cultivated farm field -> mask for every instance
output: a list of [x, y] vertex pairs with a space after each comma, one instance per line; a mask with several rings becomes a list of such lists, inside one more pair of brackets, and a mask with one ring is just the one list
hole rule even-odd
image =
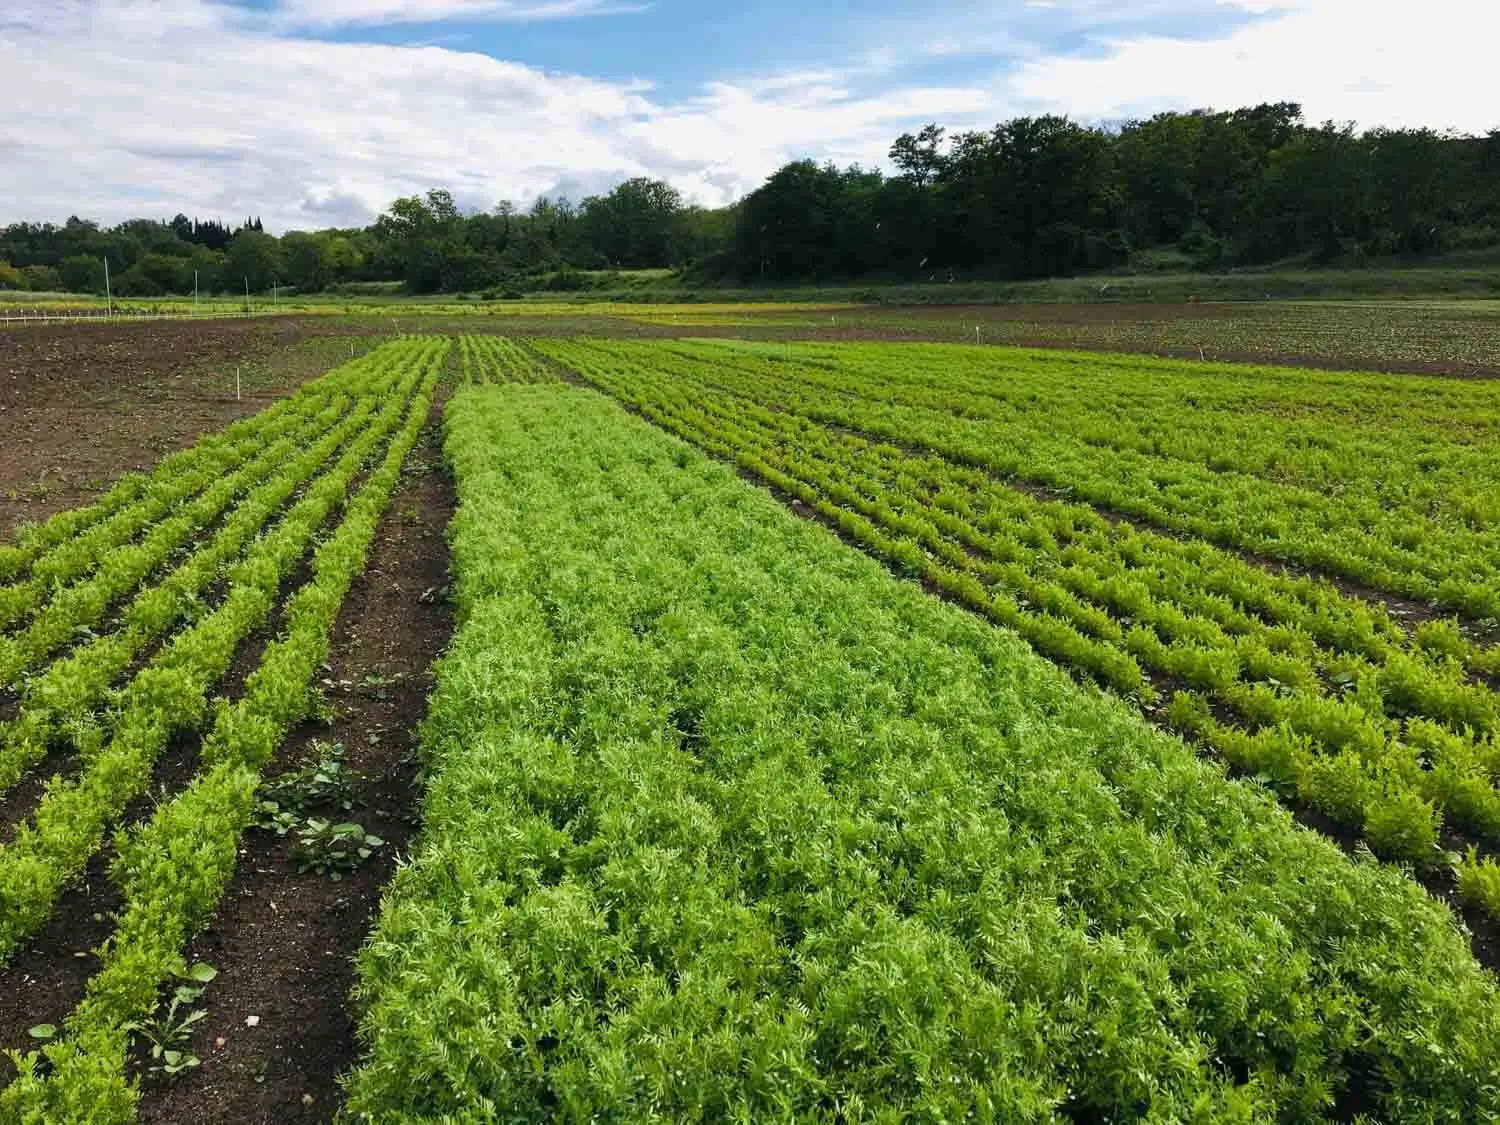
[[[810, 289], [791, 301], [769, 289], [755, 301], [718, 299], [662, 301], [581, 300], [558, 294], [513, 301], [312, 297], [255, 304], [249, 312], [300, 334], [401, 331], [541, 335], [722, 335], [757, 338], [915, 340], [1097, 350], [1205, 360], [1251, 361], [1361, 371], [1492, 375], [1500, 373], [1500, 300], [1210, 300], [1168, 303], [1089, 302], [956, 304], [950, 291], [946, 303], [900, 305], [900, 294], [864, 293], [886, 303], [868, 303], [855, 291], [834, 291], [820, 301]], [[107, 310], [102, 299], [58, 295], [25, 308], [39, 317], [77, 316], [96, 328]], [[195, 305], [167, 297], [126, 305], [126, 314], [153, 325], [194, 320]], [[240, 302], [217, 298], [195, 308], [208, 318], [239, 317], [246, 309]], [[245, 320], [228, 325], [210, 322], [210, 337], [246, 333]], [[19, 308], [0, 291], [0, 332]], [[1144, 296], [1138, 288], [1129, 290], [1135, 302]]]
[[749, 326], [658, 318], [491, 334], [433, 317], [406, 336], [361, 318], [268, 367], [300, 384], [185, 449], [14, 532], [0, 553], [0, 1047], [12, 1051], [0, 1115], [16, 1122], [705, 1120], [1470, 1121], [1500, 1117], [1500, 442], [1500, 380], [1432, 374], [1382, 374], [905, 339], [900, 323], [800, 330], [792, 322], [845, 312], [785, 309]]

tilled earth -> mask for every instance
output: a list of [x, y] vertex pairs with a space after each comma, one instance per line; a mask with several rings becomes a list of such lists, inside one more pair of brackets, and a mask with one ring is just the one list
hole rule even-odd
[[[0, 539], [17, 526], [87, 502], [123, 473], [148, 469], [164, 456], [258, 409], [332, 365], [331, 359], [310, 352], [299, 353], [295, 346], [309, 337], [339, 333], [335, 323], [306, 319], [32, 326], [0, 330]], [[241, 396], [236, 398], [236, 369], [241, 373]]]

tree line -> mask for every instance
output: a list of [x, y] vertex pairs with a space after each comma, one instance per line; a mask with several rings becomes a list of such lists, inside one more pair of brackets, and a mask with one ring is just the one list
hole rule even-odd
[[1424, 129], [1357, 132], [1350, 126], [1305, 124], [1300, 107], [1282, 102], [1231, 112], [1165, 113], [1115, 129], [1083, 126], [1060, 116], [1021, 118], [981, 131], [948, 135], [937, 125], [898, 138], [889, 153], [897, 175], [803, 161], [785, 166], [742, 202], [727, 265], [739, 277], [789, 279], [985, 270], [1009, 277], [1055, 276], [1151, 260], [1190, 270], [1303, 259], [1308, 262], [1415, 257], [1500, 245], [1500, 129], [1481, 139]]
[[1480, 137], [1421, 129], [1356, 131], [1352, 126], [1307, 123], [1293, 102], [1230, 111], [1171, 112], [1117, 126], [1087, 126], [1056, 116], [1022, 117], [985, 130], [951, 134], [936, 124], [895, 139], [889, 154], [894, 173], [796, 160], [731, 207], [693, 207], [665, 182], [638, 177], [580, 203], [544, 196], [524, 210], [506, 202], [487, 212], [464, 214], [446, 190], [396, 200], [370, 227], [270, 234], [253, 217], [235, 228], [176, 215], [169, 223], [135, 219], [111, 228], [74, 217], [62, 225], [18, 223], [0, 230], [0, 288], [103, 292], [105, 258], [121, 296], [249, 291], [259, 293], [281, 284], [307, 293], [350, 283], [399, 282], [411, 293], [466, 292], [513, 295], [539, 285], [564, 289], [590, 286], [590, 271], [670, 267], [742, 282], [801, 282], [863, 277], [1056, 276], [1133, 264], [1158, 268], [1209, 269], [1273, 262], [1413, 258], [1500, 246], [1500, 129]]

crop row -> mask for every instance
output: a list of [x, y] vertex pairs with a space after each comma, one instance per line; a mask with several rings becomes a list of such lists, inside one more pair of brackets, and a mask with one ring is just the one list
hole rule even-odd
[[[1231, 599], [1271, 624], [1299, 626], [1338, 650], [1384, 659], [1393, 642], [1404, 640], [1407, 631], [1377, 605], [1344, 596], [1327, 581], [1271, 574], [1205, 542], [1152, 534], [1148, 528], [1135, 535], [1131, 526], [1099, 516], [1091, 507], [1067, 502], [1064, 489], [1053, 505], [1031, 505], [1020, 491], [1000, 486], [1007, 479], [991, 471], [936, 455], [878, 435], [866, 435], [787, 408], [772, 375], [762, 380], [742, 379], [729, 386], [721, 364], [683, 358], [672, 345], [644, 351], [615, 344], [542, 344], [555, 355], [590, 364], [590, 370], [631, 381], [649, 375], [679, 393], [689, 389], [693, 403], [731, 402], [735, 411], [748, 409], [784, 429], [789, 426], [804, 434], [847, 435], [846, 443], [861, 449], [867, 447], [898, 475], [917, 466], [936, 464], [957, 483], [957, 495], [936, 495], [938, 506], [960, 505], [956, 514], [967, 515], [972, 502], [1020, 506], [1021, 510], [1050, 512], [1063, 523], [1055, 534], [1070, 539], [1081, 527], [1092, 531], [1107, 528], [1139, 549], [1149, 543], [1152, 566], [1171, 567], [1200, 582], [1207, 593]], [[1417, 630], [1422, 647], [1461, 663], [1471, 674], [1500, 676], [1500, 646], [1477, 644], [1454, 621], [1432, 620]], [[1239, 631], [1236, 614], [1220, 617], [1232, 631]], [[1015, 513], [1003, 509], [991, 522], [1010, 520]], [[1224, 606], [1208, 604], [1207, 613], [1222, 616]]]
[[[109, 510], [108, 517], [79, 528], [77, 512], [62, 512], [48, 523], [21, 533], [20, 544], [46, 544], [54, 531], [71, 529], [71, 537], [51, 544], [21, 564], [17, 547], [0, 548], [0, 554], [12, 551], [10, 580], [0, 585], [0, 629], [16, 630], [21, 622], [33, 619], [27, 636], [0, 640], [0, 688], [76, 629], [91, 626], [113, 598], [131, 588], [222, 512], [236, 497], [274, 472], [283, 456], [343, 415], [370, 376], [364, 363], [355, 362], [309, 384], [271, 408], [201, 442], [193, 449], [166, 459], [176, 471], [129, 478], [108, 495], [113, 496], [135, 482], [129, 499]], [[102, 502], [82, 512], [109, 507]]]
[[335, 404], [259, 450], [256, 455], [224, 474], [192, 500], [181, 503], [152, 522], [148, 533], [138, 541], [123, 544], [91, 561], [88, 576], [63, 587], [39, 577], [5, 591], [30, 594], [32, 616], [9, 636], [0, 636], [0, 686], [8, 686], [83, 631], [94, 628], [118, 599], [132, 590], [207, 527], [211, 526], [230, 506], [277, 473], [293, 453], [340, 417], [341, 407]]
[[[1486, 383], [1310, 373], [1260, 368], [1222, 368], [1141, 358], [945, 348], [893, 349], [877, 345], [780, 347], [739, 341], [705, 343], [711, 355], [777, 361], [838, 390], [888, 402], [955, 410], [975, 419], [1006, 417], [1032, 422], [1060, 410], [1070, 414], [1070, 435], [1089, 445], [1234, 472], [1326, 494], [1369, 493], [1391, 503], [1421, 504], [1440, 497], [1494, 515], [1496, 502], [1483, 487], [1483, 469], [1495, 467], [1497, 455], [1483, 439], [1494, 433], [1500, 396]], [[1404, 408], [1397, 424], [1390, 417], [1395, 406]], [[1377, 469], [1366, 460], [1377, 454], [1384, 459]], [[1184, 413], [1191, 413], [1192, 426], [1178, 423]]]
[[130, 541], [161, 518], [288, 433], [304, 424], [310, 412], [348, 402], [347, 379], [357, 378], [360, 368], [352, 367], [319, 379], [265, 410], [205, 438], [187, 450], [168, 456], [149, 474], [128, 474], [92, 505], [59, 513], [43, 523], [21, 528], [14, 543], [0, 548], [0, 628], [6, 628], [31, 609], [56, 583], [69, 581], [89, 572], [108, 551]]
[[[555, 353], [585, 377], [686, 439], [747, 469], [809, 506], [866, 548], [1024, 636], [1040, 652], [1097, 679], [1215, 747], [1239, 769], [1263, 776], [1365, 835], [1380, 853], [1425, 864], [1436, 862], [1443, 819], [1489, 845], [1500, 844], [1500, 699], [1481, 676], [1494, 650], [1478, 651], [1449, 626], [1429, 624], [1412, 637], [1387, 615], [1322, 583], [1270, 574], [1208, 545], [1188, 543], [1104, 520], [1087, 507], [1033, 497], [966, 467], [869, 441], [710, 387], [711, 369], [697, 375], [679, 366], [666, 375], [592, 345], [559, 345]], [[1464, 884], [1480, 904], [1495, 910], [1472, 856]]]
[[1291, 821], [1260, 789], [1234, 782], [1106, 696], [1083, 691], [1013, 636], [902, 583], [681, 443], [577, 388], [465, 388], [449, 403], [447, 447], [461, 499], [453, 534], [461, 631], [443, 661], [422, 744], [429, 786], [421, 838], [390, 889], [358, 969], [365, 1061], [348, 1086], [351, 1118], [385, 1123], [479, 1120], [1319, 1120], [1353, 1103], [1384, 1120], [1472, 1121], [1500, 1111], [1500, 998], [1447, 911], [1389, 867], [1353, 861]]
[[[149, 820], [119, 837], [110, 873], [123, 898], [113, 934], [99, 951], [100, 966], [60, 1040], [22, 1060], [21, 1076], [0, 1095], [7, 1119], [30, 1125], [125, 1125], [135, 1118], [135, 1092], [124, 1076], [130, 1022], [153, 1008], [160, 983], [184, 970], [183, 946], [214, 911], [233, 873], [240, 837], [250, 821], [260, 775], [290, 728], [309, 714], [312, 680], [327, 658], [332, 627], [352, 581], [362, 571], [373, 535], [408, 454], [426, 420], [447, 342], [406, 345], [408, 352], [376, 351], [375, 364], [405, 364], [409, 371], [385, 398], [378, 420], [350, 448], [356, 466], [375, 453], [378, 463], [343, 511], [342, 519], [312, 555], [309, 578], [286, 603], [280, 637], [268, 646], [238, 701], [219, 709], [202, 747], [202, 771], [184, 791], [157, 807]], [[336, 481], [345, 490], [351, 478]]]
[[278, 474], [242, 499], [225, 521], [175, 568], [158, 582], [140, 590], [120, 611], [116, 629], [93, 636], [25, 682], [17, 715], [12, 721], [0, 725], [0, 794], [7, 790], [46, 755], [54, 740], [66, 736], [76, 745], [101, 736], [96, 719], [114, 683], [148, 647], [192, 615], [202, 611], [211, 586], [221, 578], [223, 570], [287, 502], [353, 436], [366, 426], [381, 394], [395, 390], [395, 382], [384, 372], [371, 379], [367, 395], [336, 425], [294, 456], [283, 454]]
[[[34, 813], [0, 849], [0, 956], [8, 956], [47, 916], [61, 891], [75, 880], [133, 799], [146, 791], [156, 759], [175, 734], [197, 730], [212, 717], [208, 693], [226, 672], [242, 641], [268, 621], [281, 586], [330, 515], [345, 504], [348, 489], [368, 459], [377, 454], [404, 417], [408, 398], [446, 344], [400, 345], [395, 362], [405, 373], [388, 381], [378, 407], [364, 427], [351, 437], [334, 467], [318, 479], [275, 527], [256, 540], [224, 574], [225, 594], [219, 605], [168, 641], [112, 700], [113, 721], [107, 733], [77, 746], [80, 767], [75, 775], [55, 777], [46, 787]], [[91, 693], [97, 698], [109, 688], [96, 680]]]
[[716, 386], [773, 397], [776, 405], [811, 418], [925, 450], [1010, 478], [1047, 487], [1154, 526], [1315, 569], [1389, 593], [1428, 600], [1479, 621], [1500, 617], [1500, 501], [1486, 483], [1500, 474], [1496, 389], [1487, 381], [1387, 379], [1373, 376], [1322, 376], [1299, 390], [1292, 374], [1269, 369], [1192, 365], [1134, 357], [1101, 357], [934, 345], [777, 345], [708, 341], [615, 344], [618, 353], [669, 366], [674, 359], [713, 364]]
[[465, 384], [507, 383], [548, 383], [558, 381], [557, 376], [537, 353], [523, 343], [508, 337], [488, 335], [464, 335], [458, 339], [462, 379]]

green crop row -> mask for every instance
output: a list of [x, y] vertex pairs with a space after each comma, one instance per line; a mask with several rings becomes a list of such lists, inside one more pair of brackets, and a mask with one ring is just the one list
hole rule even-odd
[[1159, 703], [1157, 682], [1174, 694], [1158, 714], [1217, 748], [1239, 769], [1266, 777], [1366, 836], [1379, 853], [1424, 864], [1437, 863], [1443, 819], [1491, 845], [1500, 843], [1500, 698], [1452, 650], [1435, 642], [1432, 629], [1411, 638], [1387, 616], [1326, 586], [1267, 573], [1203, 544], [1187, 544], [1102, 520], [1088, 508], [1029, 497], [964, 467], [871, 443], [712, 389], [712, 368], [696, 376], [679, 366], [662, 375], [632, 359], [615, 360], [608, 345], [578, 344], [553, 347], [556, 357], [669, 429], [752, 472], [814, 509], [862, 546], [1017, 632], [1040, 651], [1147, 705]]
[[447, 451], [461, 499], [453, 530], [460, 629], [441, 669], [422, 744], [429, 780], [422, 836], [390, 889], [358, 970], [365, 1060], [348, 1085], [350, 1117], [385, 1124], [469, 1120], [1141, 1120], [1206, 1121], [1332, 1120], [1352, 1103], [1381, 1120], [1471, 1121], [1500, 1113], [1500, 996], [1449, 913], [1393, 869], [1350, 859], [1292, 822], [1260, 789], [1235, 782], [1107, 696], [1083, 691], [1013, 636], [904, 584], [687, 447], [586, 391], [537, 387], [461, 389], [447, 408]]
[[[50, 597], [38, 607], [26, 625], [7, 636], [0, 636], [0, 687], [9, 686], [62, 646], [100, 625], [108, 609], [122, 596], [136, 588], [178, 550], [198, 536], [242, 497], [279, 471], [294, 452], [335, 421], [344, 408], [335, 404], [260, 448], [255, 456], [227, 471], [205, 490], [155, 520], [143, 539], [116, 547], [91, 563], [87, 577], [65, 587], [52, 587]], [[33, 589], [49, 585], [40, 578], [27, 586]]]
[[73, 778], [55, 778], [46, 789], [33, 816], [0, 851], [0, 955], [8, 956], [47, 916], [62, 889], [77, 877], [132, 799], [146, 791], [156, 759], [175, 733], [199, 729], [211, 716], [208, 693], [227, 670], [242, 641], [268, 620], [283, 582], [331, 514], [346, 502], [348, 488], [368, 459], [377, 454], [405, 415], [407, 402], [434, 362], [446, 352], [446, 341], [396, 344], [393, 361], [406, 370], [364, 430], [349, 443], [335, 469], [320, 479], [277, 526], [261, 538], [227, 573], [225, 598], [215, 610], [172, 639], [120, 694], [113, 731], [100, 745], [80, 748], [83, 769]]
[[306, 449], [281, 461], [281, 471], [240, 502], [206, 541], [158, 583], [142, 590], [120, 613], [118, 629], [91, 638], [26, 682], [16, 718], [0, 725], [0, 794], [6, 791], [47, 754], [60, 736], [77, 745], [102, 736], [95, 718], [110, 689], [144, 649], [190, 615], [204, 611], [203, 598], [222, 570], [344, 443], [364, 427], [382, 395], [395, 390], [395, 379], [373, 369], [363, 391], [347, 415]]
[[[693, 409], [709, 410], [779, 441], [811, 441], [819, 457], [853, 458], [861, 473], [881, 477], [866, 488], [874, 500], [890, 487], [918, 492], [923, 505], [952, 517], [946, 529], [964, 535], [970, 525], [993, 536], [1021, 523], [1031, 540], [1012, 550], [1043, 546], [1065, 563], [1082, 562], [1094, 551], [1121, 556], [1121, 562], [1149, 587], [1141, 591], [1107, 590], [1119, 610], [1135, 618], [1151, 604], [1144, 596], [1168, 588], [1173, 598], [1232, 634], [1247, 634], [1263, 626], [1302, 630], [1317, 644], [1338, 653], [1383, 663], [1410, 646], [1407, 629], [1378, 606], [1344, 595], [1326, 581], [1273, 574], [1206, 543], [1180, 540], [1102, 518], [1089, 507], [1061, 501], [1042, 503], [973, 468], [835, 429], [763, 403], [774, 402], [774, 388], [728, 393], [717, 387], [718, 368], [683, 363], [666, 354], [649, 364], [617, 358], [607, 345], [556, 344], [548, 348], [609, 382], [611, 391], [634, 392], [648, 381], [653, 401], [667, 395]], [[1416, 631], [1419, 648], [1448, 664], [1456, 663], [1473, 676], [1492, 675], [1500, 666], [1500, 649], [1469, 641], [1455, 622], [1428, 621]], [[1493, 696], [1461, 693], [1462, 699], [1420, 699], [1412, 709], [1449, 708], [1457, 722], [1489, 729]], [[1296, 638], [1282, 638], [1277, 643], [1303, 649]], [[1332, 674], [1349, 681], [1346, 668]]]
[[[144, 497], [186, 477], [198, 479], [203, 465], [240, 459], [263, 444], [268, 430], [272, 432], [287, 418], [303, 415], [309, 405], [337, 391], [337, 379], [314, 383], [249, 418], [244, 419], [206, 437], [190, 448], [165, 457], [149, 474], [129, 473], [92, 504], [61, 512], [41, 523], [24, 526], [17, 531], [14, 544], [0, 545], [0, 581], [13, 582], [32, 565], [47, 558], [54, 549], [66, 547], [86, 534], [97, 536], [96, 542], [108, 541], [120, 534], [131, 534], [142, 526], [139, 511], [125, 518], [122, 511], [142, 501]], [[123, 526], [100, 536], [97, 525], [120, 518]]]
[[[1304, 372], [1178, 364], [1136, 357], [1075, 356], [934, 345], [753, 345], [740, 342], [620, 343], [616, 353], [659, 365], [675, 357], [714, 367], [714, 384], [730, 391], [771, 392], [780, 408], [1062, 492], [1157, 527], [1294, 563], [1390, 593], [1428, 600], [1476, 620], [1500, 618], [1500, 500], [1486, 483], [1500, 475], [1500, 407], [1489, 383], [1340, 376], [1374, 400], [1343, 401], [1326, 381], [1314, 387], [1332, 400], [1321, 411], [1285, 389]], [[1421, 412], [1445, 394], [1465, 405], [1455, 417], [1434, 406], [1430, 421]], [[1145, 430], [1141, 414], [1156, 420]]]
[[[0, 628], [8, 628], [31, 611], [58, 585], [88, 574], [108, 552], [125, 544], [251, 458], [263, 452], [266, 447], [305, 423], [306, 414], [344, 399], [343, 374], [315, 382], [267, 410], [203, 441], [188, 451], [170, 457], [148, 477], [128, 477], [93, 507], [63, 513], [41, 526], [22, 530], [15, 545], [0, 547], [0, 574], [8, 583], [0, 586]], [[81, 514], [97, 510], [102, 518], [87, 521]]]
[[463, 382], [467, 384], [508, 383], [549, 383], [558, 381], [557, 377], [537, 353], [519, 341], [502, 336], [480, 335], [464, 335], [458, 341]]
[[[727, 341], [690, 349], [708, 355], [801, 369], [797, 379], [873, 400], [957, 412], [972, 419], [1016, 421], [1038, 430], [1061, 411], [1069, 423], [1068, 437], [1099, 450], [1138, 454], [1185, 466], [1197, 465], [1344, 499], [1376, 498], [1389, 508], [1419, 509], [1438, 501], [1480, 526], [1494, 526], [1500, 510], [1482, 482], [1500, 466], [1492, 441], [1500, 427], [1500, 394], [1490, 385], [1458, 380], [1418, 380], [1242, 367], [1209, 367], [1135, 357], [1081, 356], [972, 349], [935, 348], [891, 349], [882, 345], [801, 346], [791, 351], [766, 344]], [[1190, 411], [1192, 426], [1179, 422]]]
[[315, 551], [309, 580], [288, 602], [282, 636], [268, 647], [238, 702], [220, 711], [203, 748], [204, 769], [185, 791], [158, 807], [149, 821], [120, 837], [111, 871], [123, 899], [114, 933], [99, 951], [100, 965], [61, 1039], [20, 1061], [20, 1076], [0, 1096], [0, 1110], [19, 1125], [127, 1125], [135, 1120], [135, 1088], [126, 1080], [127, 1025], [154, 1007], [160, 982], [184, 969], [182, 949], [196, 928], [209, 919], [233, 873], [240, 837], [249, 822], [262, 771], [293, 724], [307, 716], [312, 681], [327, 659], [332, 628], [351, 583], [363, 569], [371, 541], [406, 458], [428, 416], [444, 354], [427, 347], [422, 354], [420, 383], [405, 415], [380, 464], [347, 507], [338, 529]]

